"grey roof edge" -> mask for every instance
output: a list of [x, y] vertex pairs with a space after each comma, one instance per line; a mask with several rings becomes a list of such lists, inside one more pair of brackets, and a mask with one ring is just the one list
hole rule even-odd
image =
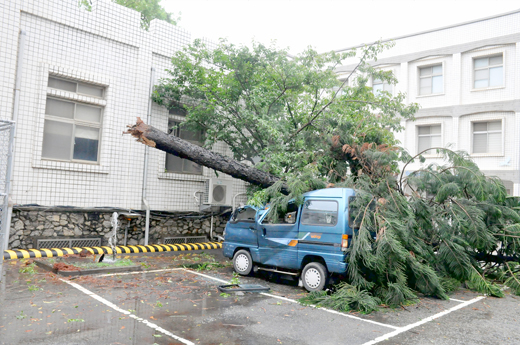
[[[520, 7], [519, 9], [511, 11], [504, 13], [494, 15], [478, 19], [464, 22], [450, 25], [433, 29], [422, 31], [415, 33], [404, 35], [386, 39], [382, 39], [381, 42], [387, 42], [405, 38], [410, 37], [416, 36], [433, 32], [440, 31], [456, 27], [461, 26], [467, 25], [479, 22], [506, 16], [517, 13], [520, 13]], [[349, 50], [356, 48], [360, 48], [377, 42], [377, 41], [367, 43], [363, 43], [353, 46], [345, 48], [334, 50], [336, 52], [341, 52]]]

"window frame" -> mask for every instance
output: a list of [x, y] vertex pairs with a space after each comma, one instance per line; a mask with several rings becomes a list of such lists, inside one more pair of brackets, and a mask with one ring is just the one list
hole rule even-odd
[[[505, 50], [501, 50], [503, 51], [492, 53], [488, 53], [477, 55], [471, 57], [471, 91], [481, 91], [497, 89], [506, 88], [506, 75], [505, 71], [506, 67], [506, 54]], [[475, 66], [475, 60], [486, 58], [490, 58], [502, 55], [502, 78], [503, 84], [499, 86], [490, 86], [479, 88], [475, 88], [475, 75], [477, 70]], [[489, 71], [490, 66], [488, 65], [487, 67], [478, 69], [481, 70], [487, 69]], [[488, 83], [489, 85], [490, 78], [488, 78]]]
[[[441, 146], [443, 146], [444, 140], [444, 123], [442, 122], [432, 122], [430, 123], [420, 123], [415, 125], [416, 150], [416, 154], [420, 154], [419, 147], [419, 136], [420, 138], [419, 129], [421, 127], [441, 126], [440, 133]], [[425, 154], [421, 154], [425, 157], [437, 157], [441, 156], [441, 154], [435, 153], [423, 153]], [[423, 136], [427, 136], [431, 137], [431, 134], [427, 135], [420, 135]]]
[[[505, 155], [505, 117], [500, 117], [498, 118], [493, 118], [470, 121], [470, 157], [500, 157]], [[474, 147], [474, 130], [473, 128], [475, 123], [483, 123], [498, 122], [499, 120], [501, 123], [501, 152], [483, 153], [476, 153], [473, 151]], [[488, 131], [485, 132], [488, 133]]]
[[[47, 88], [44, 105], [43, 114], [43, 132], [41, 137], [40, 158], [42, 161], [70, 163], [76, 163], [92, 165], [101, 165], [101, 153], [103, 130], [103, 123], [106, 103], [104, 102], [107, 91], [107, 86], [93, 82], [80, 80], [49, 73], [45, 81]], [[70, 139], [71, 143], [70, 159], [63, 159], [43, 156], [43, 144], [45, 137], [45, 133], [44, 128], [47, 120], [52, 121], [69, 124], [73, 126], [72, 134]], [[74, 159], [74, 144], [76, 129], [77, 125], [85, 127], [98, 129], [98, 144], [95, 161], [80, 159]], [[72, 103], [74, 104], [73, 119], [47, 114], [47, 104], [49, 99], [54, 99], [59, 101]], [[100, 118], [99, 122], [94, 122], [76, 119], [76, 109], [78, 104], [88, 106], [95, 107], [100, 109]], [[76, 92], [70, 91], [49, 86], [48, 85], [51, 78], [68, 82], [76, 83]], [[101, 88], [102, 97], [77, 92], [80, 84], [85, 84]]]
[[[430, 63], [422, 65], [418, 65], [417, 68], [417, 97], [429, 97], [436, 96], [445, 95], [446, 81], [445, 74], [446, 76], [445, 69], [445, 65], [444, 60], [440, 62]], [[438, 76], [433, 74], [433, 69], [431, 75], [427, 77], [421, 77], [421, 69], [426, 68], [432, 68], [436, 66], [441, 66], [442, 70], [442, 91], [438, 93], [434, 93], [432, 92], [429, 94], [421, 94], [421, 87], [420, 83], [421, 79], [429, 78], [433, 78], [434, 76]]]

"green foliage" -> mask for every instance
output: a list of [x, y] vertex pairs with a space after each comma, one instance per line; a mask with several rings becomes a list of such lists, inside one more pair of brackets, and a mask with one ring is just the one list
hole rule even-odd
[[340, 282], [336, 287], [335, 292], [331, 294], [327, 293], [326, 291], [312, 292], [298, 301], [305, 305], [316, 305], [316, 306], [329, 308], [344, 312], [355, 311], [360, 311], [363, 313], [369, 313], [378, 310], [381, 303], [381, 300], [373, 296], [367, 291], [351, 285], [345, 282]]
[[[161, 0], [112, 0], [113, 2], [118, 4], [135, 10], [141, 14], [141, 27], [148, 31], [150, 23], [153, 19], [158, 19], [163, 20], [171, 24], [176, 25], [180, 20], [180, 16], [175, 18], [173, 13], [167, 12], [160, 4]], [[92, 0], [79, 0], [79, 6], [84, 8], [89, 11], [93, 10], [92, 9]]]
[[35, 266], [36, 266], [34, 263], [30, 263], [32, 264], [22, 266], [19, 270], [19, 273], [23, 273], [33, 275], [36, 273]]

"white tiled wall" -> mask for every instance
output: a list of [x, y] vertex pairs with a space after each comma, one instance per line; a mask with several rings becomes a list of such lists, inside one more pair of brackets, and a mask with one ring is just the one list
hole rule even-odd
[[[17, 204], [61, 205], [87, 207], [105, 206], [141, 209], [144, 146], [128, 135], [122, 135], [127, 125], [135, 123], [137, 116], [146, 121], [148, 105], [151, 68], [155, 67], [157, 79], [165, 76], [164, 68], [172, 68], [169, 57], [177, 50], [190, 42], [190, 34], [181, 28], [156, 20], [152, 22], [148, 32], [140, 28], [140, 14], [108, 0], [95, 0], [90, 12], [78, 6], [78, 0], [8, 0], [0, 2], [1, 23], [0, 32], [2, 47], [0, 51], [0, 119], [11, 119], [19, 30], [26, 32], [26, 43], [17, 131], [12, 199]], [[46, 95], [52, 91], [46, 87], [49, 73], [106, 87], [101, 133], [99, 165], [43, 160], [41, 156]], [[193, 193], [204, 188], [204, 181], [214, 173], [204, 168], [204, 176], [164, 174], [164, 152], [150, 148], [150, 161], [148, 179], [148, 198], [153, 210], [186, 211], [198, 211]], [[164, 131], [167, 126], [167, 110], [154, 104], [152, 108], [152, 125]], [[236, 180], [235, 193], [245, 191], [244, 183]], [[228, 148], [218, 144], [215, 151], [228, 154]]]

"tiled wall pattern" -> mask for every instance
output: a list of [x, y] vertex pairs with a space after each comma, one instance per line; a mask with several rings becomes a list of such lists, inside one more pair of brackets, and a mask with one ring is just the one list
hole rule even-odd
[[[145, 146], [128, 135], [122, 135], [127, 125], [135, 123], [137, 116], [146, 121], [148, 108], [151, 70], [155, 67], [157, 80], [165, 75], [164, 69], [171, 67], [169, 56], [191, 41], [190, 34], [183, 29], [158, 20], [152, 21], [149, 31], [141, 30], [139, 13], [107, 0], [93, 0], [91, 12], [79, 7], [77, 0], [8, 0], [0, 2], [0, 34], [2, 45], [0, 52], [0, 119], [11, 119], [16, 63], [19, 50], [18, 37], [22, 29], [26, 34], [19, 117], [16, 144], [12, 199], [15, 204], [36, 204], [50, 206], [100, 207], [105, 206], [136, 209], [141, 209], [142, 183]], [[76, 163], [42, 159], [42, 145], [46, 98], [50, 94], [63, 98], [61, 93], [47, 87], [49, 75], [80, 81], [104, 87], [105, 94], [99, 105], [103, 106], [99, 159], [98, 164]], [[148, 181], [148, 199], [153, 210], [176, 211], [199, 211], [194, 196], [195, 191], [204, 189], [204, 181], [213, 176], [214, 172], [204, 169], [203, 176], [164, 173], [164, 152], [150, 149]], [[163, 130], [167, 129], [168, 111], [154, 104], [152, 108], [152, 125]], [[245, 191], [244, 183], [236, 180], [234, 194]], [[229, 153], [225, 145], [217, 145], [214, 149], [221, 153]], [[232, 178], [221, 174], [219, 178]]]
[[[412, 155], [417, 154], [418, 126], [442, 124], [442, 143], [444, 147], [469, 152], [474, 160], [486, 174], [500, 177], [511, 194], [520, 196], [520, 10], [502, 15], [433, 31], [409, 35], [395, 39], [395, 47], [382, 53], [375, 64], [377, 68], [394, 71], [399, 83], [393, 89], [407, 94], [406, 101], [419, 103], [421, 108], [416, 115], [416, 121], [403, 121], [404, 131], [396, 134], [397, 138]], [[502, 152], [491, 154], [477, 154], [472, 152], [473, 130], [473, 123], [493, 120], [502, 120]], [[503, 55], [503, 82], [501, 86], [478, 89], [474, 89], [474, 61], [479, 58], [499, 55]], [[433, 65], [443, 65], [443, 92], [429, 95], [420, 95], [420, 68]], [[429, 155], [424, 164], [444, 164], [437, 155]], [[356, 63], [354, 59], [338, 70], [339, 75], [353, 69]], [[417, 162], [407, 166], [407, 170], [412, 171], [420, 168], [424, 165]]]

